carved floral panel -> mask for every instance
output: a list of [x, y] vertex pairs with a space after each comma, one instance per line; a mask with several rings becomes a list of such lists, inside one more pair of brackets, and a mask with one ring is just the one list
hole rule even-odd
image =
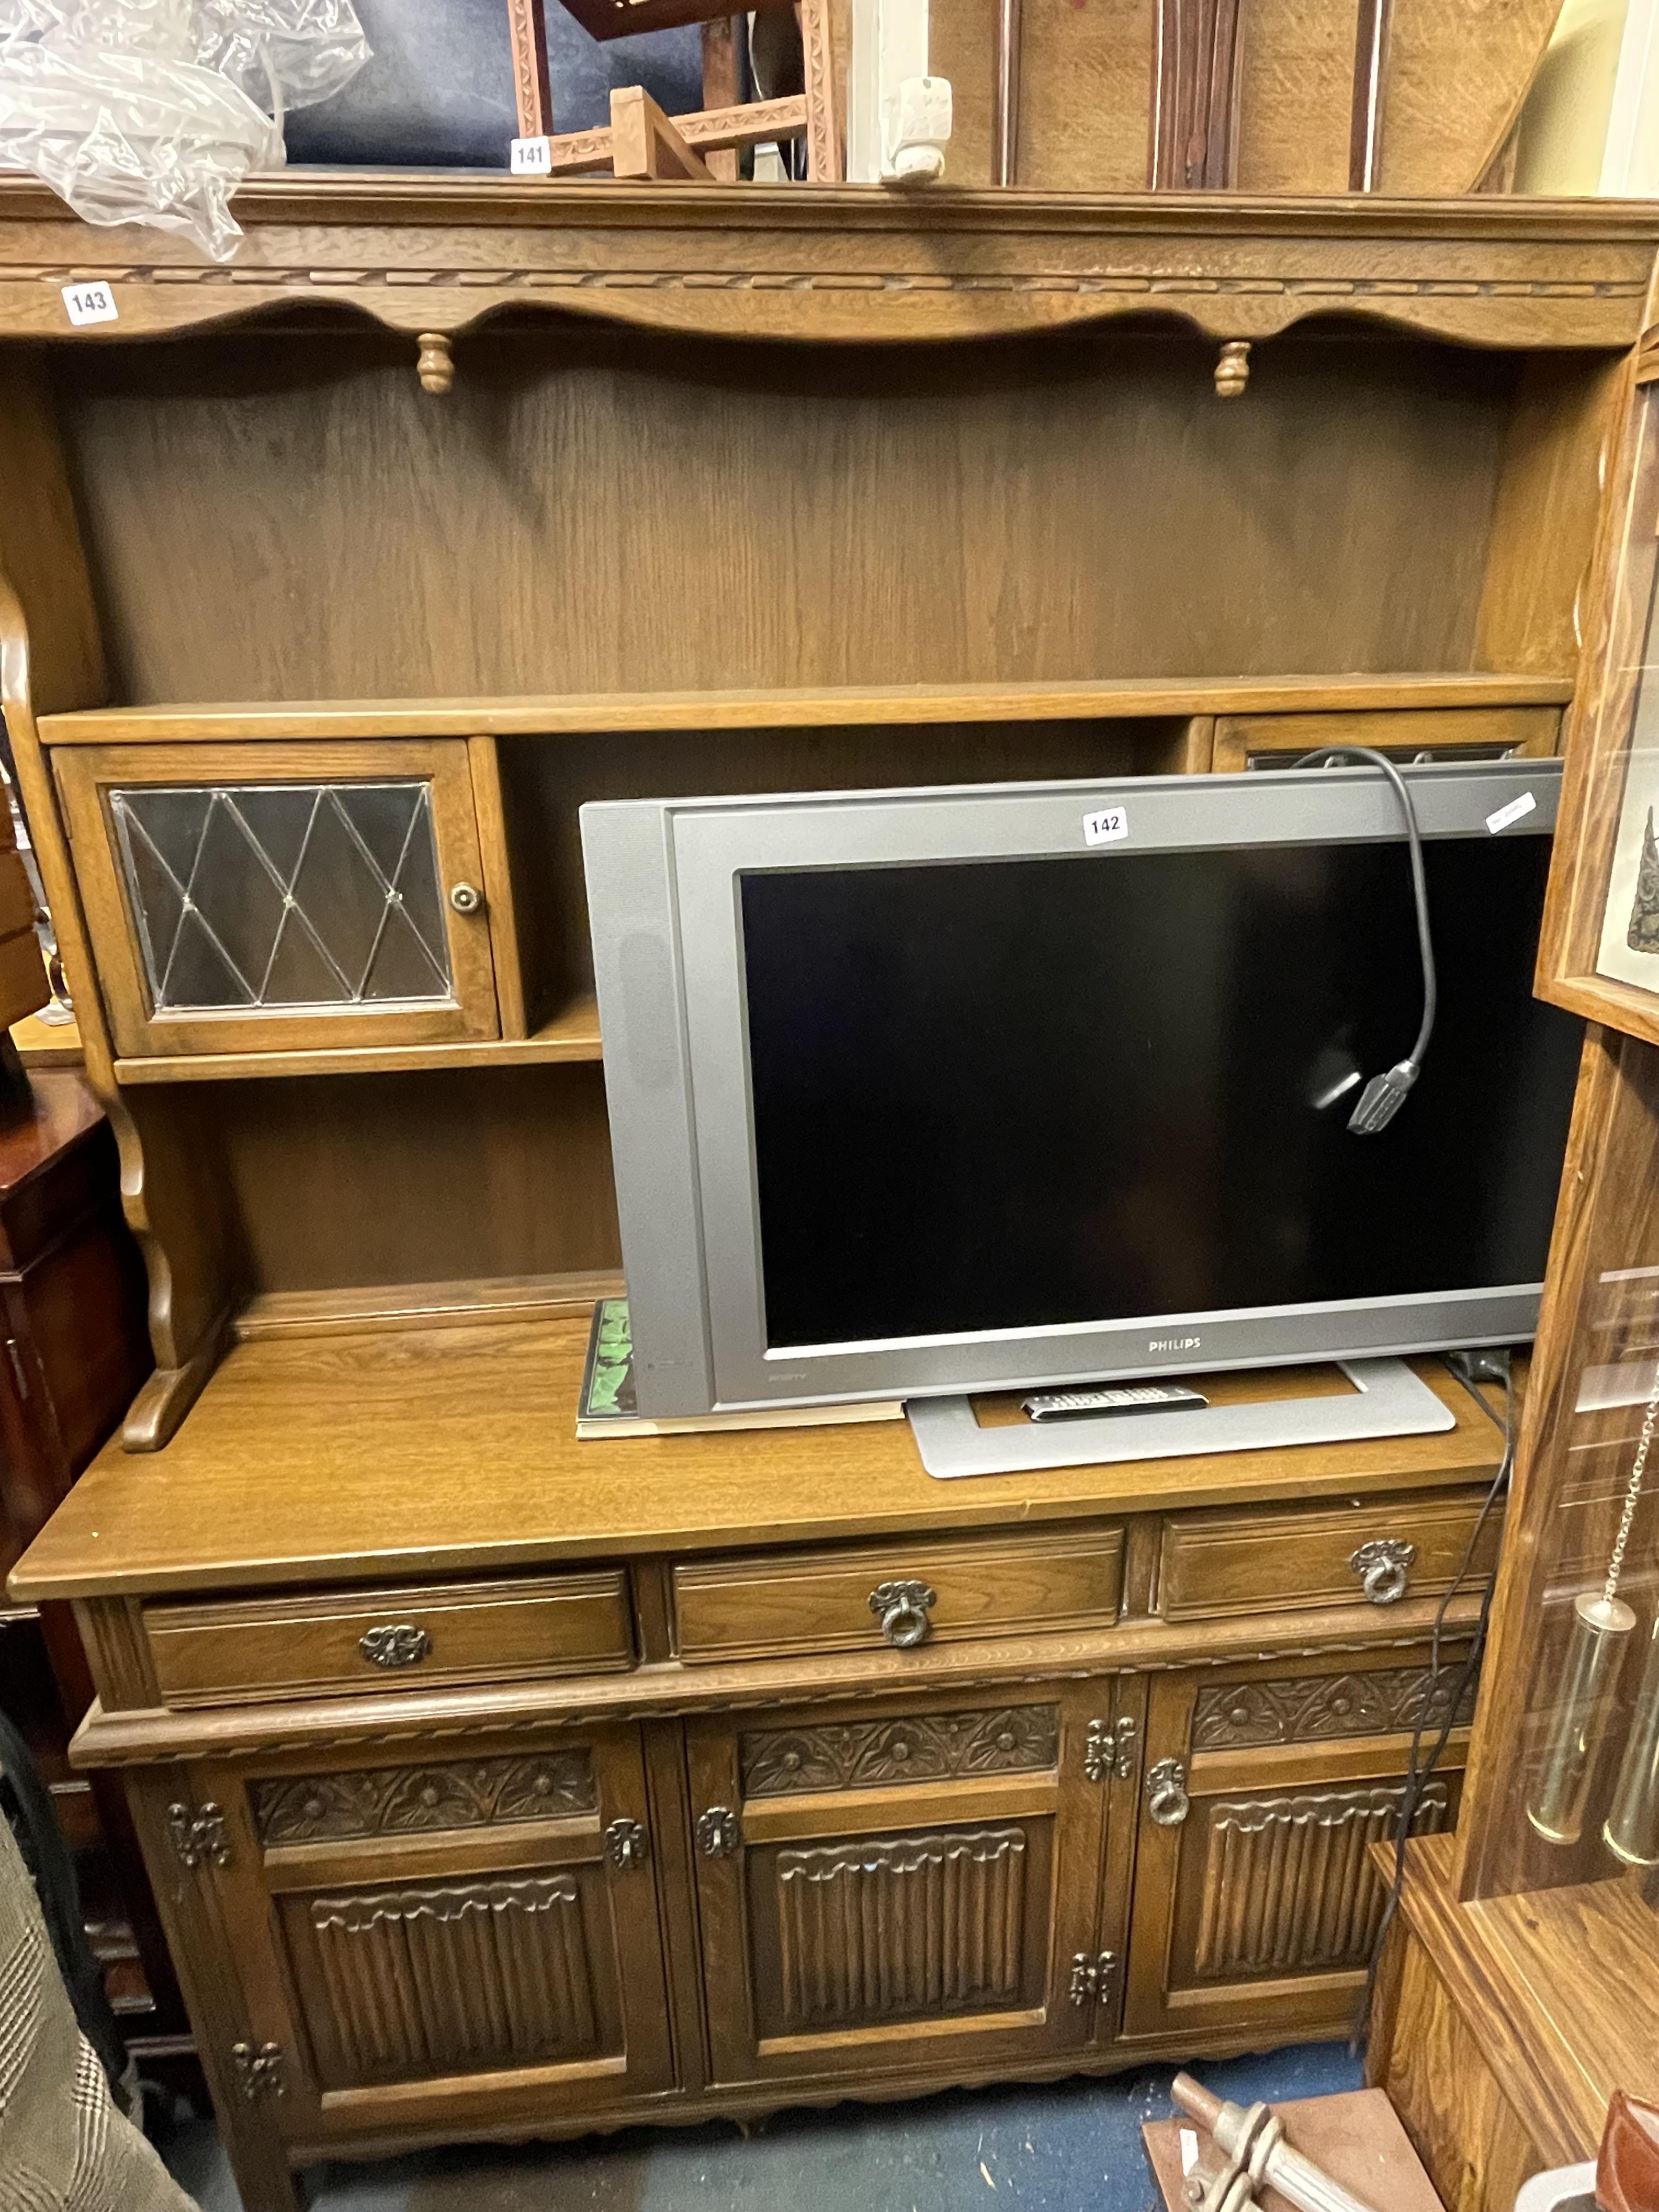
[[[1431, 1699], [1428, 1668], [1360, 1671], [1298, 1680], [1260, 1680], [1206, 1686], [1199, 1692], [1194, 1711], [1191, 1746], [1196, 1751], [1411, 1731], [1420, 1720], [1439, 1725], [1445, 1717], [1447, 1699], [1461, 1672], [1461, 1666], [1442, 1673], [1440, 1686]], [[1466, 1719], [1474, 1709], [1475, 1686], [1472, 1680], [1466, 1689], [1458, 1718]]]
[[598, 1799], [587, 1751], [576, 1749], [470, 1762], [329, 1773], [252, 1784], [250, 1796], [255, 1826], [265, 1845], [469, 1828], [511, 1822], [563, 1818], [596, 1809]]
[[817, 1725], [802, 1729], [744, 1734], [740, 1741], [743, 1790], [748, 1797], [889, 1785], [994, 1773], [1041, 1771], [1054, 1767], [1058, 1756], [1059, 1711], [1054, 1705], [1024, 1705], [994, 1711], [909, 1717], [902, 1720]]

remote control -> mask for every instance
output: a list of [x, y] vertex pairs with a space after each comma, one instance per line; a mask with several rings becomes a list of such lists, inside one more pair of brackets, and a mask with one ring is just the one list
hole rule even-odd
[[1209, 1401], [1198, 1391], [1178, 1384], [1146, 1384], [1116, 1388], [1086, 1389], [1036, 1394], [1022, 1401], [1022, 1410], [1034, 1421], [1205, 1407]]

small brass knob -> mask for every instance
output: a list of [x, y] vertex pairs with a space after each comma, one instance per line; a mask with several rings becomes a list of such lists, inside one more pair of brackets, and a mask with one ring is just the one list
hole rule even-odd
[[448, 896], [451, 906], [457, 913], [465, 915], [476, 915], [483, 908], [484, 902], [482, 891], [473, 885], [465, 882], [459, 882], [451, 887]]

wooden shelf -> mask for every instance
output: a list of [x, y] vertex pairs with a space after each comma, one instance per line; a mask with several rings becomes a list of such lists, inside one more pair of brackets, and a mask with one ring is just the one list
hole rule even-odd
[[596, 999], [591, 992], [578, 994], [529, 1037], [434, 1045], [205, 1054], [116, 1059], [117, 1080], [125, 1085], [209, 1081], [599, 1061], [602, 1054]]
[[468, 1327], [494, 1322], [567, 1321], [574, 1315], [585, 1322], [592, 1305], [602, 1297], [622, 1296], [625, 1285], [619, 1271], [573, 1273], [263, 1293], [252, 1298], [235, 1318], [231, 1333], [238, 1342], [253, 1342], [281, 1337], [381, 1334], [420, 1328]]
[[[683, 333], [845, 341], [912, 341], [1038, 331], [1154, 313], [1220, 339], [1260, 340], [1332, 312], [1460, 342], [1495, 346], [1620, 349], [1639, 337], [1659, 215], [1646, 203], [1489, 197], [1450, 198], [971, 189], [910, 194], [865, 186], [661, 185], [432, 174], [292, 171], [246, 183], [234, 203], [249, 243], [234, 266], [205, 266], [187, 238], [91, 231], [32, 176], [0, 182], [0, 303], [9, 336], [88, 346], [196, 329], [258, 313], [311, 319], [331, 307], [405, 333], [463, 331], [493, 313], [576, 314]], [[104, 278], [118, 288], [119, 324], [70, 329], [60, 295], [70, 278]]]
[[[471, 1326], [366, 1327], [337, 1334], [291, 1328], [233, 1345], [167, 1447], [138, 1470], [112, 1439], [32, 1546], [11, 1586], [20, 1598], [233, 1588], [487, 1570], [558, 1560], [876, 1536], [897, 1531], [975, 1528], [1293, 1496], [1305, 1500], [1491, 1480], [1499, 1432], [1436, 1359], [1417, 1368], [1453, 1419], [1451, 1429], [1428, 1436], [1026, 1473], [1000, 1482], [939, 1482], [927, 1475], [906, 1425], [891, 1422], [578, 1442], [574, 1414], [589, 1332], [586, 1316], [537, 1321], [473, 1314]], [[1412, 1599], [1392, 1608], [1387, 1628], [1402, 1641], [1428, 1633], [1435, 1601]], [[1160, 1621], [1143, 1632], [1152, 1648], [1169, 1644], [1172, 1631]], [[1246, 1646], [1257, 1627], [1248, 1618], [1231, 1625]], [[295, 1317], [292, 1295], [272, 1304]]]
[[575, 734], [1012, 721], [1078, 720], [1188, 715], [1565, 705], [1572, 693], [1571, 676], [1475, 672], [1429, 672], [1237, 677], [1142, 677], [1031, 684], [994, 683], [532, 696], [152, 705], [82, 710], [40, 716], [39, 733], [47, 745], [207, 741]]

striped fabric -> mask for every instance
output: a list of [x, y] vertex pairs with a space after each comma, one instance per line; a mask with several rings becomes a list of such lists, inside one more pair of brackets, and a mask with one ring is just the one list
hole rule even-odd
[[191, 2202], [168, 2178], [152, 2147], [112, 2106], [103, 2069], [81, 2034], [58, 1971], [32, 1883], [8, 1823], [0, 1818], [0, 2207], [6, 2212], [195, 2212]]

